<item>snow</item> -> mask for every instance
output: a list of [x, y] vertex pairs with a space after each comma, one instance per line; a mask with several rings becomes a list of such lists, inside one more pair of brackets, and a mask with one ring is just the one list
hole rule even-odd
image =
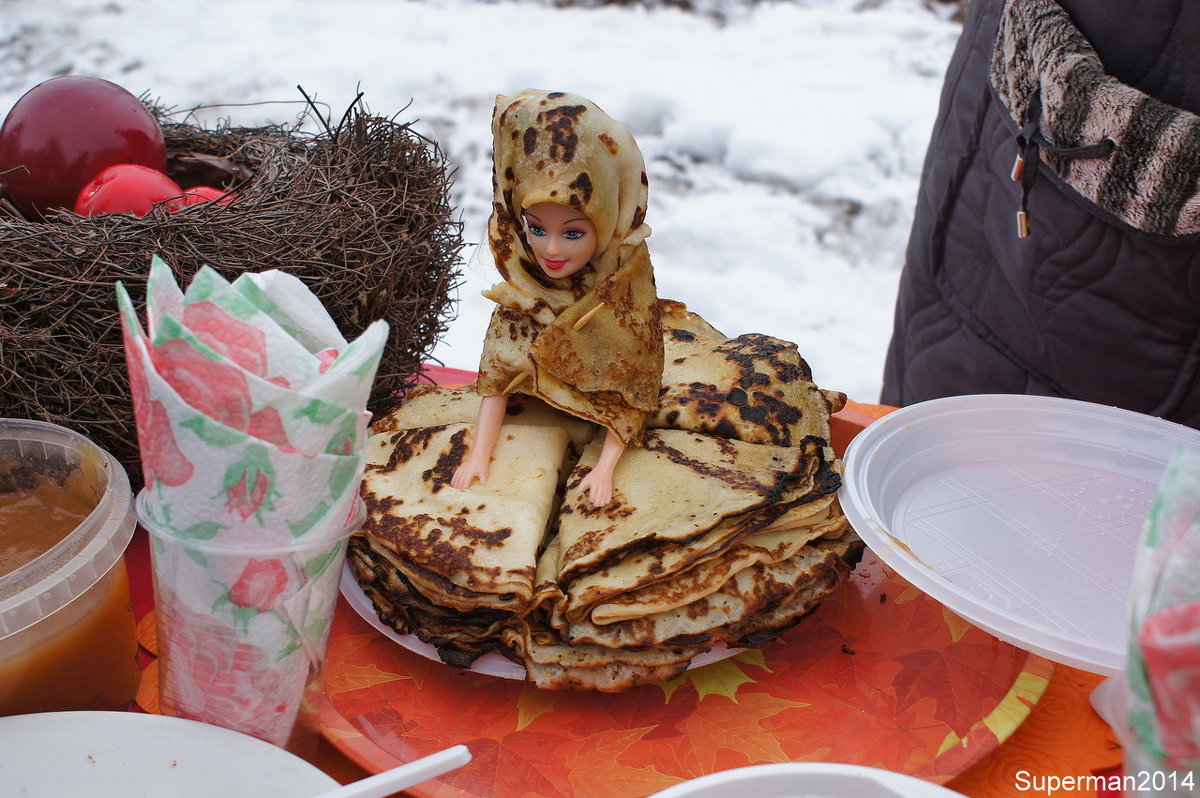
[[559, 6], [528, 0], [485, 2], [466, 0], [211, 0], [193, 5], [147, 0], [5, 0], [0, 39], [0, 112], [38, 81], [65, 72], [100, 76], [178, 108], [194, 108], [203, 123], [226, 118], [238, 124], [293, 121], [304, 111], [298, 85], [339, 116], [360, 89], [370, 110], [406, 121], [438, 143], [456, 166], [453, 200], [464, 224], [464, 265], [456, 319], [432, 355], [447, 366], [474, 369], [491, 305], [478, 294], [498, 278], [482, 240], [490, 201], [490, 115], [495, 96], [530, 87], [571, 91], [588, 97], [633, 129], [646, 158], [650, 178], [649, 243], [660, 295], [682, 301], [729, 335], [760, 332], [797, 342], [821, 386], [843, 391], [858, 401], [877, 402], [897, 285], [921, 167], [945, 68], [960, 29], [945, 3], [923, 0], [796, 0], [792, 2], [695, 1], [693, 11], [659, 4]]

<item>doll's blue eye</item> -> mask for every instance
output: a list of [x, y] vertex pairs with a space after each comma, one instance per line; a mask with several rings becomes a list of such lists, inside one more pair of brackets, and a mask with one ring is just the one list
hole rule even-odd
[[539, 236], [543, 236], [546, 234], [544, 229], [541, 226], [530, 223], [528, 226], [529, 231], [532, 235]]
[[568, 230], [564, 232], [564, 237], [570, 240], [576, 240], [583, 237], [585, 234], [585, 232], [580, 230]]

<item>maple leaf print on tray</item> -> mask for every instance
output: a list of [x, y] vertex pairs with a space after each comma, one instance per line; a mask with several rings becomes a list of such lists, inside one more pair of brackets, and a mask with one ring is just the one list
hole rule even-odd
[[469, 765], [412, 789], [413, 796], [473, 796], [645, 794], [715, 771], [781, 761], [834, 761], [883, 768], [941, 783], [968, 769], [1012, 732], [1040, 697], [1053, 668], [1047, 660], [1011, 646], [945, 612], [941, 604], [913, 587], [868, 551], [846, 585], [801, 623], [770, 644], [691, 671], [674, 680], [616, 694], [542, 691], [524, 682], [455, 669], [408, 651], [377, 632], [343, 601], [334, 620], [326, 676], [325, 734], [335, 746], [373, 773], [462, 742], [472, 749]]

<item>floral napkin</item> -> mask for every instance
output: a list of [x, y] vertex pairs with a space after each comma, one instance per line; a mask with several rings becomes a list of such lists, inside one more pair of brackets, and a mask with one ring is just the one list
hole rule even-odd
[[166, 264], [155, 257], [147, 284], [147, 328], [143, 330], [124, 285], [116, 286], [145, 484], [137, 500], [138, 518], [151, 534], [162, 663], [161, 698], [165, 711], [240, 730], [282, 745], [291, 729], [305, 685], [321, 670], [347, 537], [362, 518], [359, 494], [370, 415], [365, 406], [387, 337], [387, 324], [375, 321], [353, 342], [346, 341], [320, 302], [299, 279], [280, 271], [243, 274], [231, 283], [206, 266], [183, 292]]
[[1200, 767], [1200, 570], [1200, 453], [1182, 446], [1172, 456], [1151, 507], [1136, 558], [1131, 589], [1131, 632], [1127, 666], [1128, 692], [1128, 736], [1146, 765], [1191, 773]]
[[[290, 541], [351, 517], [370, 417], [365, 407], [387, 335], [387, 323], [375, 321], [354, 343], [347, 343], [319, 302], [299, 279], [278, 271], [243, 275], [230, 285], [207, 266], [198, 273], [187, 293], [181, 293], [168, 266], [156, 258], [152, 265], [147, 294], [148, 334], [139, 324], [124, 285], [117, 286], [146, 487], [145, 508], [152, 521], [182, 537], [253, 543]], [[289, 304], [312, 321], [299, 333]]]

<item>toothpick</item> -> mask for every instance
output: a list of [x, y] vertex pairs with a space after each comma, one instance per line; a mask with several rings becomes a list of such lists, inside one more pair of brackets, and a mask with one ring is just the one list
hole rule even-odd
[[516, 376], [502, 392], [504, 394], [508, 394], [521, 384], [526, 379], [531, 376], [531, 371], [525, 370]]
[[573, 325], [573, 330], [578, 330], [588, 323], [591, 319], [606, 303], [601, 302], [579, 318]]

